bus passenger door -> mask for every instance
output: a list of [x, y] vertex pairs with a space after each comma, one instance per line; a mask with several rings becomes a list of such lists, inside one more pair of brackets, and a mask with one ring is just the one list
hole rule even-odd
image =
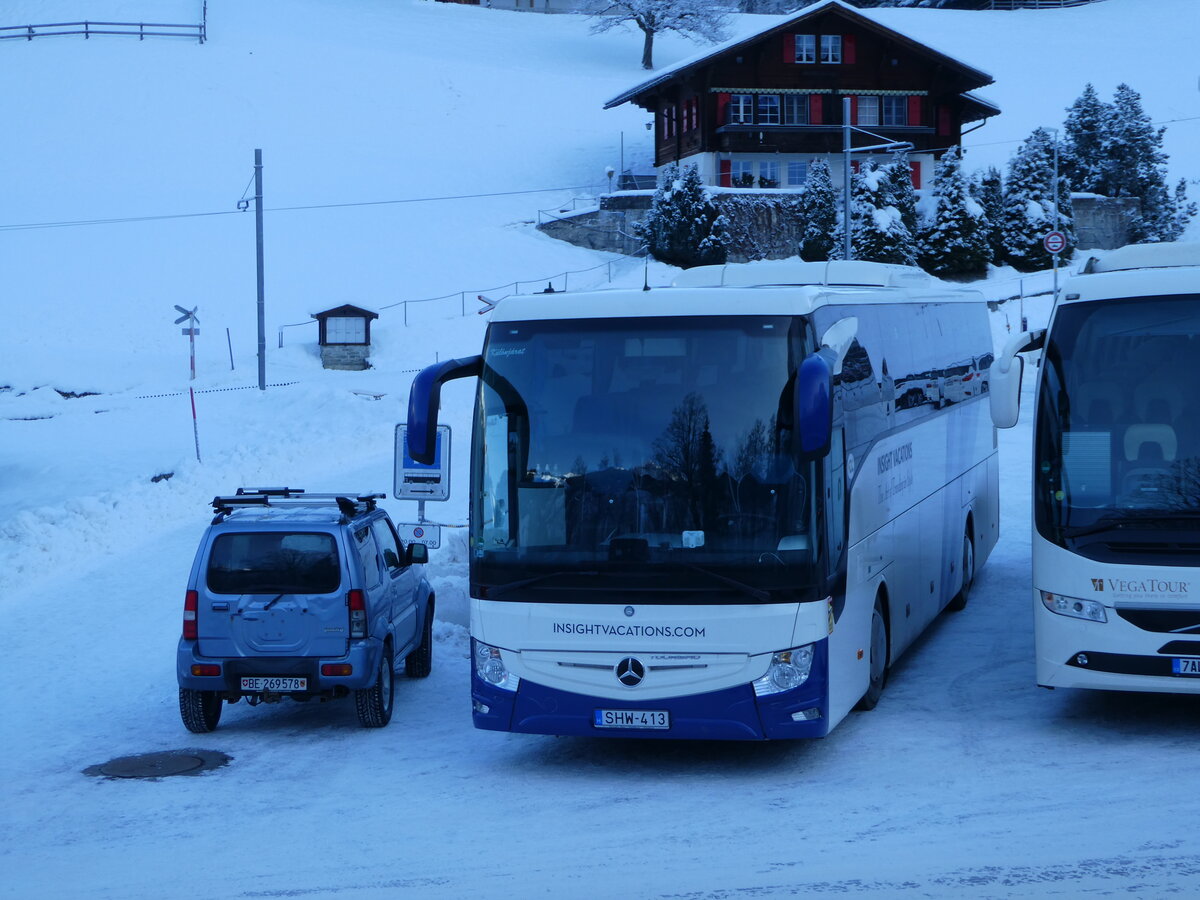
[[845, 433], [842, 425], [836, 425], [831, 434], [830, 450], [825, 460], [824, 470], [824, 510], [827, 582], [832, 592], [844, 591], [846, 583], [846, 548], [848, 527], [847, 514], [845, 451]]

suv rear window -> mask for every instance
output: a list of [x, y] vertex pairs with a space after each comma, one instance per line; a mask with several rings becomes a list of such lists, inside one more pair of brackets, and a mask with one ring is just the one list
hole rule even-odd
[[323, 594], [338, 590], [340, 583], [339, 559], [334, 536], [327, 533], [301, 533], [267, 532], [263, 533], [234, 533], [219, 535], [215, 540], [208, 560], [207, 583], [210, 591], [223, 594], [243, 594], [254, 593]]

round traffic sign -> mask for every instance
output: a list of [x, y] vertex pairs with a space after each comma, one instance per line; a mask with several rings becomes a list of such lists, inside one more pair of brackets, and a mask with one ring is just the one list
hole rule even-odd
[[1052, 254], [1057, 254], [1063, 251], [1066, 246], [1066, 239], [1064, 234], [1059, 231], [1051, 231], [1045, 235], [1043, 242], [1045, 249]]
[[413, 533], [414, 537], [418, 539], [424, 537], [425, 533], [424, 529], [419, 526], [413, 528]]

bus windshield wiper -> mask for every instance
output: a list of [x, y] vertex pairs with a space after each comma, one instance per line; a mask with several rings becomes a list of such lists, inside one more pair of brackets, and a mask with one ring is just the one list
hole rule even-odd
[[487, 599], [494, 599], [515, 590], [561, 576], [578, 575], [593, 577], [603, 574], [597, 571], [563, 570], [541, 574], [498, 585], [487, 586]]
[[692, 571], [698, 572], [763, 602], [770, 602], [771, 596], [769, 592], [735, 579], [694, 564], [678, 562], [676, 566]]
[[1107, 515], [1088, 525], [1063, 528], [1063, 536], [1074, 539], [1112, 530], [1127, 528], [1152, 528], [1160, 524], [1186, 522], [1191, 522], [1200, 528], [1200, 512], [1186, 511], [1158, 511], [1137, 513], [1132, 511], [1128, 514], [1118, 515]]

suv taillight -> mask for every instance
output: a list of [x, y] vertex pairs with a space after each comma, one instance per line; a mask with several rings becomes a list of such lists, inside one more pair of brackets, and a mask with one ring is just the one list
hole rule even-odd
[[194, 590], [187, 590], [185, 597], [182, 637], [186, 640], [197, 640], [197, 625], [198, 593]]
[[366, 638], [366, 620], [365, 597], [363, 591], [355, 589], [348, 592], [347, 598], [350, 614], [350, 637], [355, 638]]

